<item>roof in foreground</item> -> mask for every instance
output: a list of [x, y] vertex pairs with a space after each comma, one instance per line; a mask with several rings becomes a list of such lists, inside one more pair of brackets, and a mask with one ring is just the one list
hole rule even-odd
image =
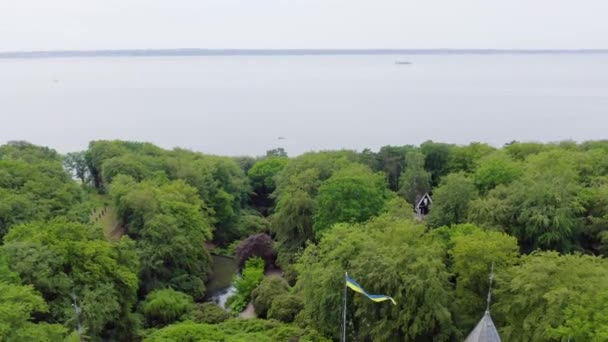
[[466, 339], [465, 342], [502, 342], [496, 328], [491, 318], [489, 311], [486, 311], [483, 317]]

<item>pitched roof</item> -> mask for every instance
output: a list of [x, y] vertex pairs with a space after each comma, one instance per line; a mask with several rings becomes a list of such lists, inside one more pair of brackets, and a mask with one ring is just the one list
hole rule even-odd
[[422, 203], [422, 201], [426, 198], [428, 198], [429, 202], [429, 204], [433, 204], [431, 203], [433, 202], [431, 196], [427, 193], [426, 193], [421, 196], [417, 197], [416, 204], [416, 208], [420, 207]]
[[483, 317], [466, 339], [465, 342], [502, 342], [496, 328], [492, 320], [489, 310], [486, 311]]

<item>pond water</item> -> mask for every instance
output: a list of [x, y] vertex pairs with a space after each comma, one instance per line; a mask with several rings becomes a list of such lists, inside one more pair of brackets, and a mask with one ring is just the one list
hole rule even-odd
[[207, 285], [207, 291], [206, 300], [215, 303], [224, 309], [228, 298], [234, 294], [235, 290], [234, 286], [232, 286], [232, 280], [235, 274], [237, 274], [238, 268], [237, 262], [234, 258], [217, 255], [212, 255], [212, 263], [213, 261], [212, 272], [213, 272]]

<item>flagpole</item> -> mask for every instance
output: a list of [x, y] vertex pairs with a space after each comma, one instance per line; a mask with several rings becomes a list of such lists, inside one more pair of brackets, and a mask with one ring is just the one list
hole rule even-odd
[[342, 342], [346, 342], [346, 315], [347, 295], [347, 289], [346, 282], [347, 272], [345, 272], [344, 287], [344, 298], [343, 317], [343, 325], [342, 338]]

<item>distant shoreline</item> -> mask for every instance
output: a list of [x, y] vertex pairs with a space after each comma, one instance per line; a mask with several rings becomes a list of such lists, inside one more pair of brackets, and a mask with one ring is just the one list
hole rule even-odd
[[514, 54], [521, 55], [558, 54], [608, 54], [608, 49], [478, 49], [209, 49], [185, 48], [183, 49], [122, 49], [100, 50], [65, 50], [0, 52], [0, 59], [52, 58], [89, 57], [168, 57], [191, 56], [305, 56], [360, 55], [480, 55], [498, 55]]

